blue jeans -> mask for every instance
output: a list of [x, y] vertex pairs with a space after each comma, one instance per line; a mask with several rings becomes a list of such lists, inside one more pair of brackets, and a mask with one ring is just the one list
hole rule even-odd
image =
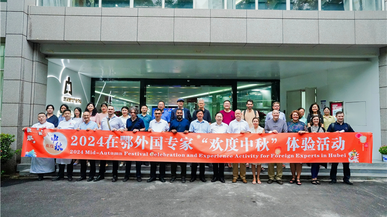
[[319, 170], [320, 164], [318, 163], [312, 163], [311, 166], [311, 171], [312, 179], [317, 178]]

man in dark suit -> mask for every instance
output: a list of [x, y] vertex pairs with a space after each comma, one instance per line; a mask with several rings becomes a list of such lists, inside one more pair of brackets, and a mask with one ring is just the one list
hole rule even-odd
[[189, 109], [183, 107], [184, 105], [184, 99], [180, 98], [177, 100], [178, 108], [173, 109], [171, 113], [171, 119], [170, 119], [171, 121], [177, 119], [177, 115], [176, 114], [177, 109], [179, 109], [183, 110], [183, 119], [187, 119], [190, 123], [192, 120], [192, 119]]

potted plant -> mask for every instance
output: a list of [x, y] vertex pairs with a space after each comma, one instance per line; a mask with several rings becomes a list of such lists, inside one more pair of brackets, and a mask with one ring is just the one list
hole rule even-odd
[[387, 162], [387, 145], [384, 145], [379, 148], [379, 152], [382, 154], [382, 158], [383, 162]]

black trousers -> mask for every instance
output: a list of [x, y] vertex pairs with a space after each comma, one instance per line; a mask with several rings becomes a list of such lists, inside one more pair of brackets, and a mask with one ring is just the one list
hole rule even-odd
[[[156, 178], [156, 174], [157, 166], [158, 162], [151, 162], [151, 168], [150, 177], [152, 178]], [[159, 170], [159, 178], [164, 178], [165, 176], [165, 170], [166, 166], [164, 162], [160, 162], [159, 165], [160, 163]]]
[[[196, 175], [198, 163], [192, 163], [191, 166], [191, 178], [196, 178]], [[205, 176], [205, 163], [199, 163], [200, 167], [200, 178], [204, 178]]]
[[[67, 164], [67, 176], [68, 178], [72, 178], [73, 172], [73, 164], [71, 163], [72, 164]], [[65, 164], [59, 164], [59, 169], [58, 176], [63, 178], [64, 176]]]
[[[136, 177], [141, 178], [142, 174], [141, 176], [141, 169], [142, 161], [137, 161], [135, 162], [136, 166]], [[126, 161], [125, 177], [129, 178], [130, 176], [130, 172], [132, 161]]]
[[172, 162], [171, 165], [171, 175], [172, 177], [176, 177], [177, 165], [178, 164], [180, 164], [181, 170], [181, 177], [185, 177], [186, 175], [187, 163], [180, 163]]
[[100, 160], [99, 172], [99, 176], [103, 177], [103, 179], [106, 171], [106, 160]]
[[224, 178], [224, 163], [213, 163], [213, 171], [214, 177], [216, 177], [220, 179], [220, 178]]
[[[345, 181], [349, 181], [350, 177], [350, 172], [349, 163], [342, 163], [343, 165], [343, 171], [344, 175], [343, 180]], [[337, 170], [338, 163], [332, 163], [330, 174], [330, 178], [333, 180], [336, 180]]]
[[[87, 160], [80, 160], [81, 170], [81, 177], [86, 178], [87, 164]], [[96, 170], [95, 160], [89, 160], [90, 166], [90, 168], [89, 177], [92, 178], [95, 176]]]
[[[113, 166], [113, 176], [118, 176], [118, 172], [119, 162], [121, 161], [114, 161], [112, 162]], [[133, 163], [130, 161], [126, 161], [125, 177], [129, 178], [130, 174], [131, 163]], [[141, 161], [137, 161], [139, 162], [136, 162], [136, 177], [141, 177]]]

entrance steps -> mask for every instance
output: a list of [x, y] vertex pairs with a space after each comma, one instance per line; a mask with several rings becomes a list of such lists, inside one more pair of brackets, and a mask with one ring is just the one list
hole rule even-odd
[[[351, 175], [351, 179], [356, 180], [387, 180], [387, 163], [381, 162], [375, 162], [371, 164], [359, 163], [350, 163]], [[29, 173], [30, 163], [20, 163], [17, 167], [20, 176], [36, 176]], [[328, 163], [328, 168], [320, 167], [319, 175], [319, 179], [329, 179], [330, 171], [330, 166]], [[301, 179], [311, 179], [311, 168], [304, 163], [301, 175]], [[142, 165], [141, 171], [143, 179], [149, 178], [150, 170], [150, 166]], [[291, 175], [290, 167], [288, 163], [285, 163], [286, 168], [283, 171], [283, 177], [286, 179], [290, 179]], [[112, 166], [111, 162], [108, 162], [109, 166], [106, 167], [105, 177], [112, 177]], [[342, 164], [339, 164], [337, 171], [337, 179], [341, 180], [343, 176], [343, 169]], [[232, 168], [225, 167], [225, 179], [232, 179]], [[205, 169], [205, 173], [206, 177], [211, 178], [213, 173], [212, 168], [206, 165]], [[265, 170], [261, 172], [261, 179], [268, 179], [267, 170], [267, 164], [262, 164]], [[74, 166], [73, 176], [76, 177], [80, 176], [80, 164], [76, 165], [78, 166]], [[119, 166], [118, 173], [119, 178], [124, 176], [125, 172], [125, 166], [120, 168]], [[132, 161], [131, 173], [131, 177], [135, 177], [136, 170], [135, 169], [135, 165]], [[251, 168], [247, 168], [247, 172], [246, 173], [247, 179], [252, 179], [252, 173]], [[170, 177], [171, 173], [169, 172], [171, 171], [170, 164], [167, 164], [166, 169], [166, 177]], [[187, 164], [187, 177], [190, 177], [191, 167]], [[178, 165], [177, 170], [177, 176], [180, 177], [180, 168]], [[97, 164], [97, 170], [96, 174], [98, 174], [98, 161]], [[89, 169], [88, 167], [87, 172], [88, 174]], [[199, 174], [199, 167], [198, 172]]]

